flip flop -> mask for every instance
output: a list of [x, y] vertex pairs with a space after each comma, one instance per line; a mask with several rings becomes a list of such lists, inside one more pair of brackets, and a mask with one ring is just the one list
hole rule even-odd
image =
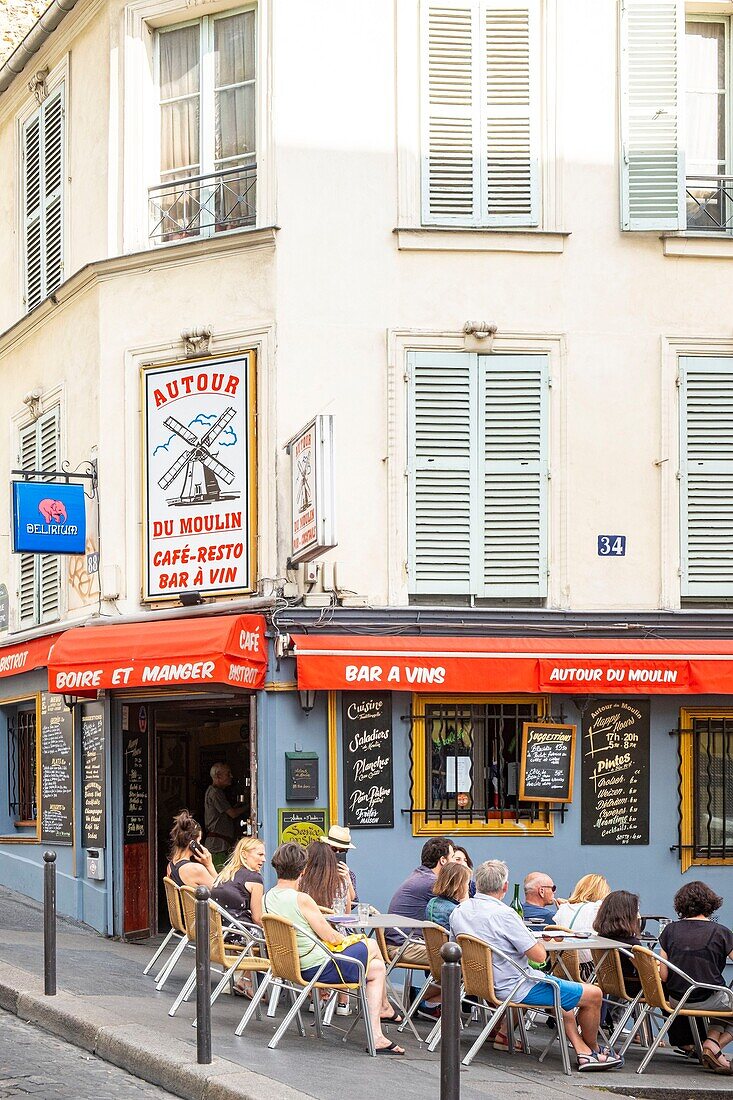
[[380, 1048], [376, 1048], [376, 1055], [399, 1056], [405, 1056], [405, 1050], [398, 1047], [398, 1046], [395, 1042], [391, 1042], [388, 1047]]
[[400, 1012], [396, 1012], [391, 1016], [381, 1016], [379, 1020], [383, 1023], [389, 1023], [397, 1025], [402, 1023], [404, 1021], [404, 1017]]

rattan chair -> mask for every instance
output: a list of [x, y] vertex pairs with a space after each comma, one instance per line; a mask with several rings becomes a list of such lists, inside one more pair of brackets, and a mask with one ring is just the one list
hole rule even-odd
[[[449, 939], [449, 934], [444, 928], [436, 924], [429, 924], [422, 929], [428, 963], [428, 974], [423, 985], [407, 1011], [404, 1020], [397, 1030], [402, 1032], [410, 1023], [431, 984], [440, 986], [442, 961], [440, 954], [440, 949]], [[436, 1047], [440, 1037], [440, 1020], [438, 1020], [428, 1036], [428, 1044], [434, 1040]]]
[[[695, 981], [668, 960], [661, 958], [648, 949], [640, 946], [634, 946], [632, 950], [635, 964], [641, 981], [644, 1003], [638, 1018], [621, 1047], [620, 1053], [624, 1054], [645, 1021], [656, 1013], [661, 1021], [661, 1026], [636, 1072], [642, 1075], [675, 1019], [680, 1016], [694, 1020], [712, 1017], [733, 1020], [733, 1007], [729, 1011], [696, 1008], [689, 1004], [691, 995], [696, 991], [721, 992], [721, 987]], [[669, 1003], [660, 976], [660, 963], [689, 983], [689, 987], [675, 1007]], [[697, 1027], [692, 1025], [691, 1030], [698, 1058], [702, 1061], [702, 1046]]]
[[[526, 1053], [530, 1052], [522, 1010], [536, 1010], [537, 1005], [528, 1005], [514, 999], [514, 995], [527, 979], [526, 973], [517, 963], [498, 948], [494, 948], [473, 936], [463, 934], [456, 937], [462, 952], [462, 969], [465, 995], [484, 1003], [479, 1005], [489, 1019], [461, 1064], [469, 1066], [503, 1015], [507, 1013], [509, 1048], [510, 1053], [514, 1053], [513, 1016], [516, 1012], [522, 1044]], [[571, 1075], [571, 1070], [559, 991], [558, 986], [538, 971], [533, 971], [534, 980], [551, 985], [563, 1067], [567, 1075]], [[503, 999], [495, 992], [493, 970], [493, 957], [494, 953], [517, 972], [517, 980], [507, 996]]]
[[161, 990], [184, 951], [189, 941], [186, 933], [179, 888], [171, 878], [166, 876], [163, 881], [170, 924], [171, 928], [160, 946], [148, 963], [143, 972], [147, 975], [161, 955], [172, 941], [178, 941], [166, 962], [155, 976], [156, 989]]
[[[627, 990], [626, 984], [621, 962], [622, 949], [602, 950], [590, 950], [595, 970], [597, 983], [601, 989], [606, 1003], [624, 1009], [609, 1038], [608, 1045], [613, 1049], [630, 1018], [637, 1012], [643, 997], [642, 988], [634, 995]], [[625, 956], [632, 957], [630, 950], [622, 952]]]
[[295, 1018], [301, 1038], [306, 1034], [300, 1011], [312, 993], [316, 994], [313, 999], [316, 1035], [323, 1037], [319, 991], [345, 992], [356, 998], [358, 1013], [364, 1018], [369, 1055], [376, 1056], [376, 1051], [366, 996], [366, 967], [357, 959], [348, 960], [358, 968], [359, 981], [354, 983], [325, 983], [318, 980], [319, 976], [332, 960], [337, 966], [344, 958], [331, 950], [315, 936], [300, 928], [298, 934], [310, 939], [322, 949], [327, 956], [313, 978], [307, 979], [302, 975], [295, 927], [288, 919], [272, 914], [263, 914], [263, 929], [270, 965], [270, 970], [254, 996], [235, 1031], [235, 1035], [241, 1035], [263, 999], [272, 981], [279, 980], [282, 987], [290, 992], [294, 1002], [268, 1045], [273, 1050]]

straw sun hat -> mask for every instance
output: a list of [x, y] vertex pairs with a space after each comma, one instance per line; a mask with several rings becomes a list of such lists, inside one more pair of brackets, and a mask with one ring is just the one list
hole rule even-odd
[[330, 827], [327, 837], [321, 835], [320, 840], [328, 844], [333, 848], [340, 851], [345, 851], [357, 847], [351, 841], [351, 836], [349, 828], [336, 825]]

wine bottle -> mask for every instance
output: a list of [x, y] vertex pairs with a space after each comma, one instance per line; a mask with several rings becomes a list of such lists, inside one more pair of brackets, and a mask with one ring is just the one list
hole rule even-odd
[[518, 915], [523, 920], [524, 911], [520, 899], [520, 885], [515, 883], [513, 897], [510, 906]]

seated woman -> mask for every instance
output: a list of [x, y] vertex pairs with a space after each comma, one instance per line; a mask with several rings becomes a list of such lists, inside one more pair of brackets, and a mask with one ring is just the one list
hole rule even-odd
[[[593, 933], [594, 925], [601, 903], [611, 892], [607, 880], [599, 874], [588, 874], [578, 880], [569, 899], [558, 906], [555, 916], [555, 925], [572, 931]], [[591, 968], [591, 951], [578, 951], [578, 960], [580, 964], [581, 977], [585, 980]]]
[[457, 906], [469, 897], [469, 889], [471, 877], [471, 872], [468, 865], [452, 862], [442, 866], [433, 887], [433, 895], [427, 903], [426, 912], [426, 919], [450, 931], [450, 915]]
[[[727, 987], [723, 972], [727, 959], [733, 959], [733, 932], [709, 918], [722, 906], [722, 899], [701, 881], [693, 881], [680, 888], [674, 898], [674, 908], [680, 919], [665, 926], [660, 937], [661, 955], [682, 970], [693, 980], [720, 987], [720, 992], [700, 991], [696, 999], [694, 995], [685, 1002], [696, 1009], [709, 1008], [711, 1018], [703, 1048], [703, 1064], [717, 1073], [729, 1075], [733, 1072], [730, 1061], [723, 1053], [723, 1048], [733, 1040], [733, 1021], [714, 1018], [715, 1011], [733, 1011], [733, 993]], [[689, 987], [681, 976], [661, 964], [660, 973], [670, 1004], [676, 1005]], [[677, 1018], [670, 1030], [670, 1041], [679, 1046], [688, 1054], [693, 1054], [689, 1020]]]
[[254, 837], [244, 837], [237, 844], [231, 856], [217, 877], [211, 894], [212, 898], [236, 920], [261, 925], [262, 905], [264, 882], [261, 872], [265, 859], [265, 848], [262, 841]]
[[184, 809], [174, 819], [170, 835], [170, 851], [166, 874], [180, 887], [184, 885], [193, 886], [203, 885], [210, 889], [213, 885], [216, 874], [211, 854], [201, 843], [202, 829], [188, 810]]
[[[641, 944], [640, 933], [639, 896], [623, 890], [612, 891], [602, 902], [594, 922], [594, 930], [598, 935], [632, 947]], [[633, 998], [641, 988], [639, 977], [631, 958], [621, 952], [619, 956], [626, 989]]]
[[340, 943], [343, 935], [327, 921], [312, 897], [299, 889], [299, 881], [306, 863], [306, 852], [299, 844], [286, 843], [279, 846], [272, 857], [271, 863], [277, 875], [277, 884], [265, 894], [263, 901], [263, 913], [278, 915], [290, 921], [295, 927], [302, 976], [307, 980], [313, 978], [323, 963], [328, 962], [320, 977], [320, 981], [337, 983], [358, 981], [360, 970], [349, 960], [358, 959], [366, 968], [366, 996], [377, 1054], [404, 1055], [404, 1050], [386, 1037], [382, 1030], [382, 1023], [402, 1020], [386, 999], [386, 969], [374, 940], [361, 940], [347, 947], [339, 956], [338, 967], [309, 935], [314, 936], [328, 946]]
[[319, 907], [337, 912], [350, 913], [354, 892], [347, 865], [342, 863], [343, 871], [332, 847], [320, 841], [313, 841], [306, 850], [306, 863], [300, 878], [300, 890], [312, 897]]

